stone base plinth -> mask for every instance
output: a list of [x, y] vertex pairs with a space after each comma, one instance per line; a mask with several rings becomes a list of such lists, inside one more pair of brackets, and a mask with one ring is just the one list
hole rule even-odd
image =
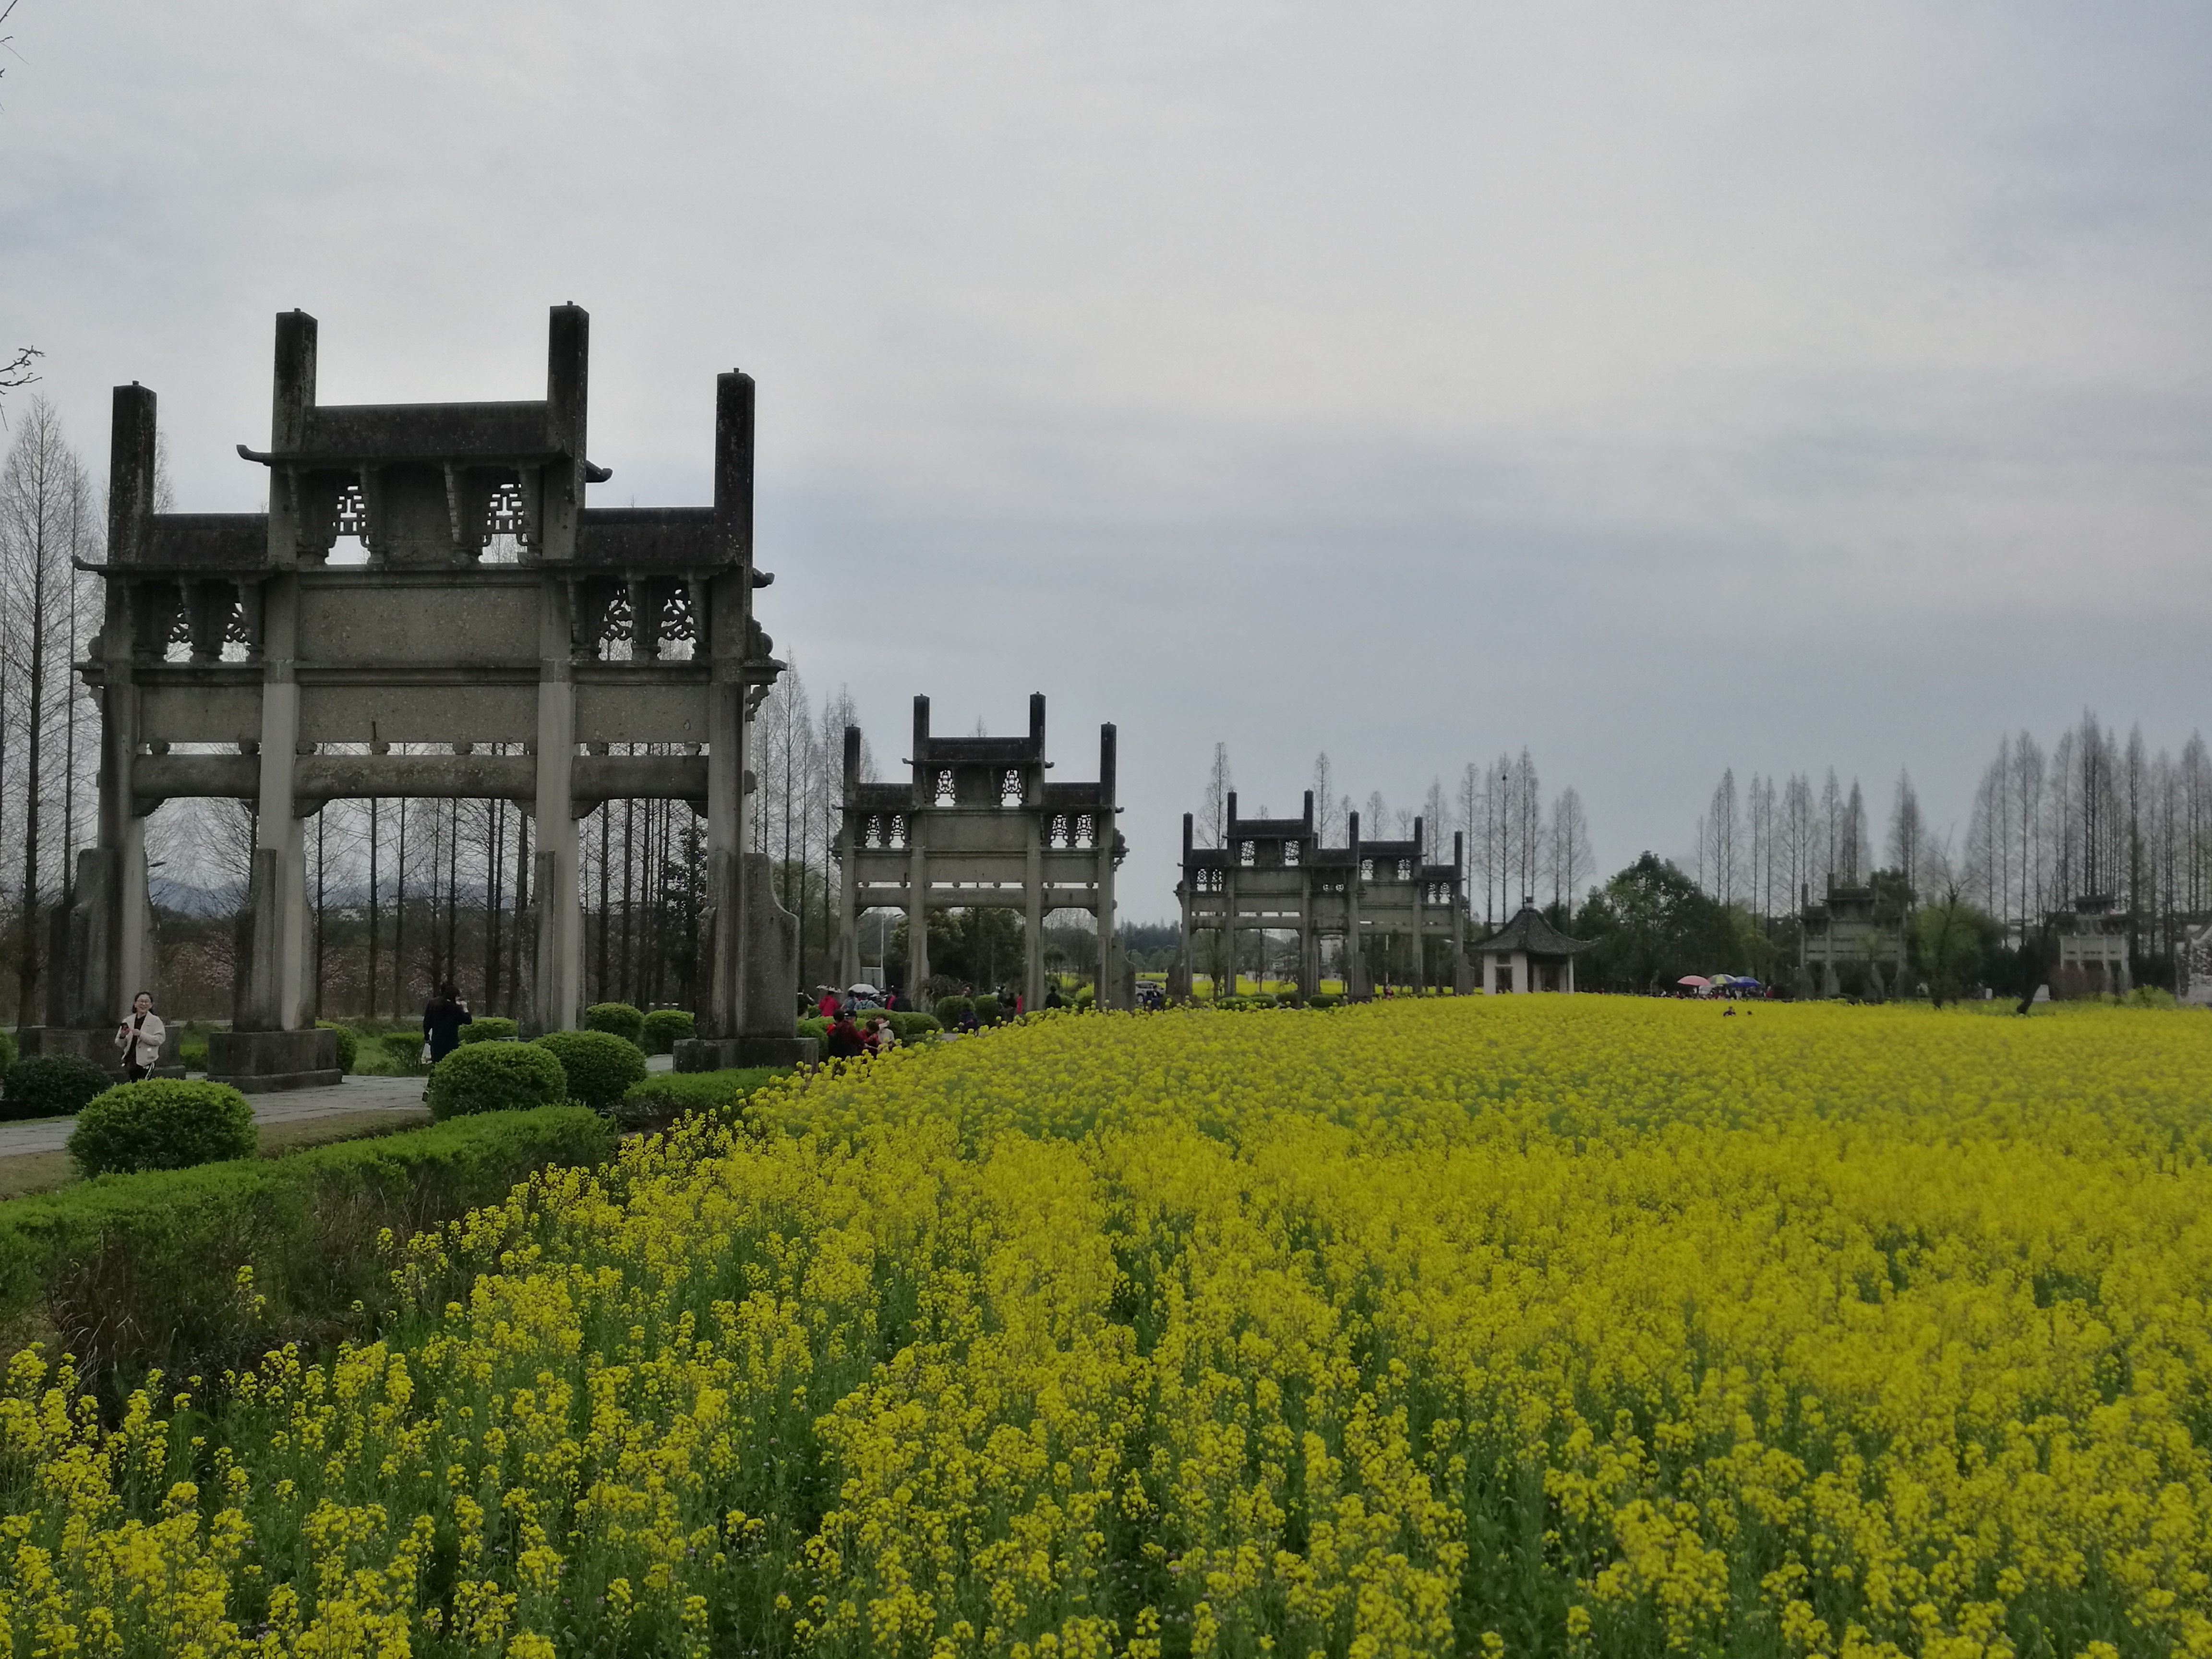
[[245, 1093], [268, 1092], [337, 1085], [343, 1079], [337, 1060], [337, 1033], [313, 1028], [302, 1030], [214, 1033], [209, 1037], [209, 1080], [228, 1084]]
[[678, 1040], [673, 1046], [674, 1069], [682, 1073], [744, 1067], [807, 1066], [817, 1059], [817, 1042], [811, 1037], [742, 1036], [732, 1038], [693, 1038]]

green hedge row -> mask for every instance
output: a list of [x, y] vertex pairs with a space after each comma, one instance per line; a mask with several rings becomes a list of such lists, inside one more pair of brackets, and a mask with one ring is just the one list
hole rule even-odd
[[71, 1115], [79, 1113], [90, 1100], [118, 1082], [118, 1068], [104, 1066], [76, 1054], [32, 1055], [9, 1065], [4, 1075], [4, 1098], [0, 1098], [0, 1119], [18, 1120]]
[[754, 1067], [688, 1073], [653, 1073], [628, 1087], [617, 1112], [618, 1120], [636, 1127], [657, 1127], [689, 1115], [708, 1113], [731, 1119], [747, 1095], [775, 1078], [787, 1075], [787, 1067]]
[[[524, 1113], [494, 1113], [380, 1138], [323, 1146], [272, 1160], [247, 1159], [173, 1171], [109, 1176], [0, 1205], [0, 1353], [36, 1340], [76, 1356], [83, 1376], [112, 1401], [155, 1366], [173, 1379], [197, 1374], [213, 1379], [288, 1340], [323, 1344], [387, 1304], [393, 1261], [381, 1233], [400, 1241], [504, 1198], [540, 1169], [598, 1165], [612, 1153], [614, 1133], [598, 1113], [565, 1105]], [[251, 1285], [240, 1285], [240, 1267], [252, 1268]]]

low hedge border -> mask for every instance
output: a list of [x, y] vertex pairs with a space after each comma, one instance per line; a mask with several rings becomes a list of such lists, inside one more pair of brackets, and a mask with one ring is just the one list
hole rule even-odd
[[697, 1114], [714, 1114], [723, 1121], [734, 1121], [741, 1114], [744, 1097], [772, 1079], [790, 1074], [785, 1067], [753, 1067], [688, 1073], [655, 1073], [628, 1087], [616, 1112], [617, 1120], [629, 1127], [653, 1129], [666, 1127], [680, 1118]]
[[[108, 1176], [0, 1205], [0, 1355], [39, 1340], [76, 1357], [87, 1383], [112, 1402], [156, 1366], [170, 1377], [217, 1376], [289, 1340], [321, 1346], [391, 1305], [393, 1258], [381, 1234], [400, 1241], [495, 1202], [540, 1170], [599, 1165], [612, 1154], [614, 1135], [603, 1118], [586, 1108], [566, 1106], [489, 1114], [370, 1139], [316, 1147], [274, 1160], [246, 1159], [179, 1170]], [[252, 1268], [251, 1288], [240, 1285], [240, 1267]]]

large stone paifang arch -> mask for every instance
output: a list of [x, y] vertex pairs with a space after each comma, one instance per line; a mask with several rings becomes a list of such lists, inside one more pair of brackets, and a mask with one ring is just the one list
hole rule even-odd
[[[576, 820], [609, 798], [684, 799], [707, 818], [709, 962], [701, 1037], [679, 1064], [802, 1058], [812, 1047], [793, 1035], [795, 923], [771, 896], [763, 858], [744, 855], [750, 713], [782, 670], [752, 614], [752, 592], [772, 580], [753, 564], [754, 382], [737, 371], [718, 377], [714, 504], [702, 508], [592, 508], [585, 490], [611, 476], [586, 458], [589, 319], [578, 307], [551, 309], [546, 396], [541, 401], [328, 406], [316, 401], [316, 319], [295, 310], [277, 318], [270, 447], [239, 453], [269, 470], [270, 511], [250, 515], [155, 513], [155, 394], [137, 384], [115, 390], [109, 524], [105, 624], [79, 668], [100, 700], [103, 720], [97, 845], [80, 854], [73, 905], [57, 922], [46, 1024], [26, 1047], [108, 1056], [117, 1015], [152, 973], [143, 819], [168, 798], [227, 795], [258, 805], [246, 946], [237, 977], [234, 1031], [210, 1044], [210, 1073], [254, 1089], [335, 1080], [333, 1040], [313, 1028], [305, 823], [333, 798], [508, 798], [537, 820], [533, 887], [540, 897], [526, 1028], [564, 1030], [580, 1023], [583, 995]], [[366, 563], [331, 562], [340, 534], [360, 537]], [[492, 536], [520, 540], [514, 562], [483, 562]], [[691, 641], [688, 659], [662, 648], [675, 637]], [[609, 753], [635, 744], [675, 752]]]

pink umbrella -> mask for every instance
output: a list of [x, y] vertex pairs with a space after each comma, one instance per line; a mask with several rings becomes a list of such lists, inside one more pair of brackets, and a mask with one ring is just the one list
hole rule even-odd
[[1692, 975], [1683, 976], [1676, 981], [1679, 985], [1703, 988], [1708, 987], [1711, 981], [1704, 977]]

